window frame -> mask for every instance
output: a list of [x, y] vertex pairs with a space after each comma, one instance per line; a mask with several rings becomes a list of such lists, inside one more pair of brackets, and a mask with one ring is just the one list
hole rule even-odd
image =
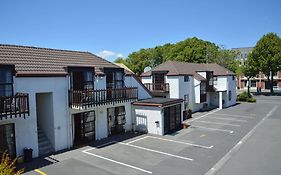
[[189, 77], [190, 76], [186, 75], [184, 77], [184, 82], [189, 82]]
[[[14, 65], [0, 65], [0, 71], [7, 72], [5, 73], [9, 72], [10, 74], [10, 81], [5, 80], [7, 81], [5, 82], [3, 81], [2, 83], [0, 80], [0, 86], [6, 87], [10, 87], [5, 89], [9, 89], [11, 90], [3, 90], [3, 95], [1, 96], [13, 96], [14, 94], [14, 89], [13, 85], [14, 83], [15, 69]], [[9, 94], [6, 92], [10, 91], [10, 93]], [[1, 90], [0, 92], [0, 97], [1, 95]], [[2, 88], [4, 89], [6, 88]]]

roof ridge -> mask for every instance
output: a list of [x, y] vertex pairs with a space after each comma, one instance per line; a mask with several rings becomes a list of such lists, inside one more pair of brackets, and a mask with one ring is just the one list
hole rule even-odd
[[22, 48], [26, 48], [41, 49], [47, 50], [60, 51], [72, 52], [81, 53], [88, 53], [92, 54], [91, 52], [85, 51], [72, 50], [62, 49], [57, 49], [45, 47], [31, 46], [23, 45], [7, 44], [1, 44], [0, 42], [0, 46], [9, 46]]

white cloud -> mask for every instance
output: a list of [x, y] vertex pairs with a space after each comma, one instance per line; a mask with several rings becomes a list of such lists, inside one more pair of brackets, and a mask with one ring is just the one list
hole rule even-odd
[[96, 54], [99, 56], [106, 59], [112, 58], [116, 57], [114, 58], [120, 57], [124, 57], [121, 53], [117, 53], [112, 51], [104, 50]]

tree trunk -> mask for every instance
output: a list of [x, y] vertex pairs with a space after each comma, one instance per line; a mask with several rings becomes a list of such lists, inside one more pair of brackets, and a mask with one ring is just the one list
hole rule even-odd
[[274, 75], [272, 71], [271, 70], [270, 81], [270, 93], [273, 94], [273, 75]]
[[247, 87], [248, 93], [248, 97], [250, 97], [250, 78], [248, 76], [247, 80], [248, 82]]

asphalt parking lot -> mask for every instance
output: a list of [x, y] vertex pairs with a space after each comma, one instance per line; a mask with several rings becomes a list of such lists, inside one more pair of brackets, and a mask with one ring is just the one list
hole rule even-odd
[[[258, 102], [254, 104], [245, 103], [221, 110], [216, 109], [208, 112], [199, 112], [194, 114], [192, 119], [187, 122], [191, 125], [188, 129], [184, 129], [172, 134], [163, 136], [149, 135], [142, 135], [120, 141], [109, 138], [107, 142], [97, 146], [87, 146], [71, 151], [48, 157], [55, 161], [51, 165], [39, 167], [37, 171], [30, 171], [25, 174], [42, 174], [55, 175], [78, 174], [82, 175], [95, 174], [167, 174], [190, 174], [194, 175], [213, 174], [244, 174], [251, 174], [251, 171], [242, 173], [247, 165], [236, 163], [246, 159], [247, 155], [249, 160], [251, 156], [258, 154], [251, 153], [252, 148], [263, 149], [256, 147], [257, 142], [252, 142], [252, 138], [257, 139], [255, 134], [259, 129], [263, 129], [262, 133], [273, 132], [262, 126], [266, 126], [266, 122], [272, 118], [279, 122], [281, 117], [277, 114], [281, 112], [280, 106], [281, 97], [258, 97]], [[265, 161], [280, 162], [281, 156], [278, 152], [275, 156]], [[260, 172], [267, 174], [264, 169], [259, 171], [259, 165], [254, 165], [250, 164], [257, 172], [253, 171], [253, 174]], [[271, 172], [278, 172], [278, 165], [271, 167]], [[269, 144], [266, 141], [262, 143], [265, 147]], [[244, 151], [243, 156], [239, 158], [239, 154]], [[280, 146], [281, 140], [275, 144]], [[274, 127], [281, 128], [281, 122], [279, 126]], [[259, 157], [254, 158], [259, 160]]]

